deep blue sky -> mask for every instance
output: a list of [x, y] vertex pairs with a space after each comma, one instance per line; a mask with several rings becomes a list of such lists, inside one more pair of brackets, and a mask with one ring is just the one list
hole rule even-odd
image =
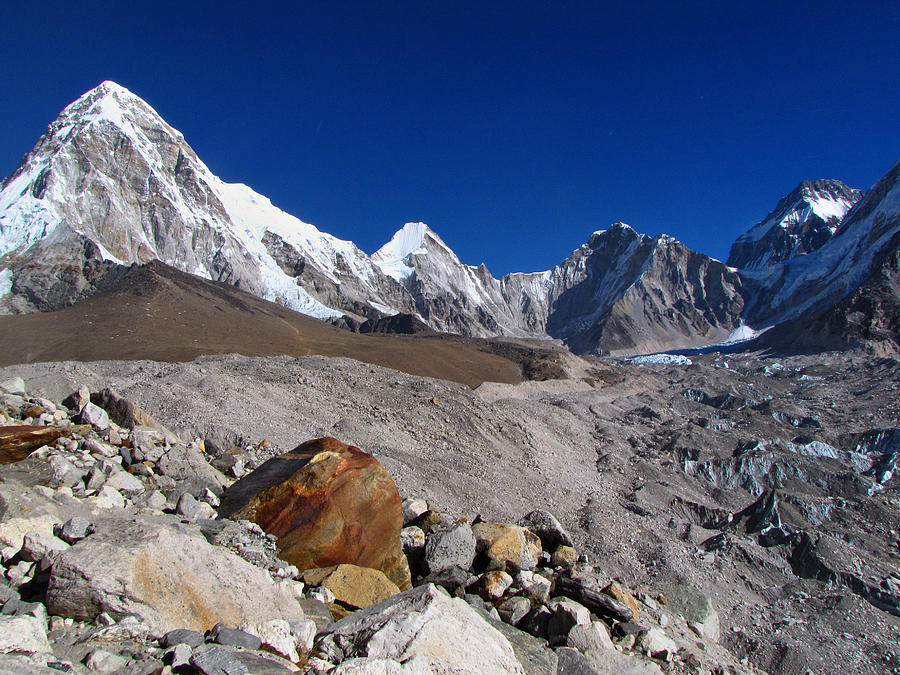
[[724, 260], [732, 239], [766, 215], [782, 196], [806, 178], [837, 178], [865, 190], [900, 158], [900, 2], [651, 2], [618, 9], [599, 2], [203, 2], [14, 2], [0, 10], [0, 58], [4, 72], [0, 98], [0, 174], [8, 175], [62, 107], [104, 79], [113, 79], [145, 99], [179, 130], [213, 171], [227, 181], [247, 183], [285, 210], [372, 253], [406, 221], [427, 221], [468, 264], [486, 263], [494, 274], [550, 268], [586, 240], [590, 233], [620, 219], [649, 234], [668, 232], [696, 249]]

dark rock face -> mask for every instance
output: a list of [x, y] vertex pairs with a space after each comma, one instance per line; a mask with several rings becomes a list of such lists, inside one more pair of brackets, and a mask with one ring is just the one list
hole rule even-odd
[[420, 334], [430, 334], [435, 332], [426, 324], [415, 316], [410, 314], [397, 314], [395, 315], [378, 319], [370, 319], [362, 323], [358, 328], [358, 332], [363, 333]]
[[849, 187], [837, 180], [805, 181], [779, 202], [774, 211], [762, 221], [736, 240], [731, 249], [727, 262], [729, 266], [745, 269], [761, 269], [816, 250], [832, 238], [844, 215], [862, 196], [862, 192]]
[[665, 235], [652, 238], [637, 233], [626, 225], [619, 224], [606, 231], [593, 234], [588, 243], [554, 271], [561, 283], [554, 285], [558, 290], [552, 301], [546, 329], [551, 336], [564, 339], [573, 351], [607, 354], [643, 353], [712, 343], [725, 338], [739, 325], [744, 302], [741, 280], [737, 274], [718, 261], [692, 251], [679, 242]]
[[396, 486], [387, 471], [370, 455], [330, 437], [305, 442], [289, 453], [271, 459], [224, 492], [219, 512], [220, 516], [254, 521], [267, 532], [278, 536], [279, 556], [301, 569], [322, 568], [345, 563], [382, 570], [401, 589], [410, 588], [410, 572], [400, 544], [400, 534], [403, 524], [401, 501]]

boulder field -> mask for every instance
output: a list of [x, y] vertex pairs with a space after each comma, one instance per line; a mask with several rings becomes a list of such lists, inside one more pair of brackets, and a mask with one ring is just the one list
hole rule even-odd
[[664, 589], [630, 589], [587, 561], [557, 518], [546, 510], [526, 512], [516, 524], [448, 514], [425, 499], [402, 499], [389, 473], [368, 453], [329, 437], [312, 440], [257, 466], [241, 451], [208, 448], [199, 440], [185, 442], [115, 391], [80, 389], [60, 403], [29, 395], [25, 381], [0, 382], [0, 671], [5, 673], [114, 672], [143, 673], [336, 673], [755, 673], [719, 644], [719, 619], [710, 597], [684, 583]]

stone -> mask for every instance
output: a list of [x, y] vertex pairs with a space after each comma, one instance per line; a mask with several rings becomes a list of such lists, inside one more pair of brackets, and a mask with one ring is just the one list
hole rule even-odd
[[290, 586], [275, 584], [270, 575], [223, 548], [210, 545], [198, 531], [172, 523], [161, 522], [148, 518], [135, 517], [104, 524], [92, 535], [57, 555], [49, 580], [46, 602], [50, 614], [91, 622], [103, 611], [117, 617], [134, 615], [147, 623], [154, 634], [163, 634], [177, 627], [205, 631], [220, 622], [233, 625], [248, 621], [303, 617], [303, 612]]
[[441, 572], [455, 566], [466, 570], [470, 568], [474, 559], [476, 551], [476, 541], [471, 527], [466, 523], [457, 523], [448, 529], [434, 532], [427, 539], [424, 561], [429, 573]]
[[204, 675], [249, 675], [251, 671], [241, 662], [233, 652], [220, 646], [210, 645], [192, 653], [189, 664]]
[[[316, 622], [309, 618], [304, 619], [292, 619], [288, 620], [291, 634], [293, 636], [295, 645], [298, 650], [304, 653], [309, 653], [313, 646], [315, 637], [319, 630]], [[329, 615], [328, 621], [323, 627], [327, 627], [333, 623]]]
[[81, 424], [90, 425], [98, 431], [105, 431], [109, 426], [109, 416], [106, 411], [102, 408], [89, 402], [81, 410], [76, 420]]
[[428, 510], [428, 503], [423, 499], [405, 499], [402, 503], [402, 508], [404, 525], [408, 526]]
[[473, 525], [472, 530], [476, 540], [476, 552], [487, 559], [489, 569], [509, 569], [514, 572], [521, 570], [532, 570], [536, 567], [542, 550], [540, 539], [533, 533], [521, 526], [497, 523], [481, 522]]
[[617, 582], [613, 581], [606, 587], [602, 591], [630, 609], [631, 615], [626, 621], [633, 622], [638, 622], [640, 614], [638, 603], [631, 593], [623, 586]]
[[11, 653], [7, 654], [0, 653], [0, 673], [7, 675], [60, 675], [60, 673], [65, 671], [74, 672], [73, 664], [63, 662], [51, 661], [42, 656], [38, 656], [38, 660], [42, 662], [46, 660], [55, 667], [46, 667], [38, 663], [35, 659], [28, 655]]
[[547, 626], [548, 639], [551, 645], [565, 643], [570, 630], [577, 625], [589, 624], [591, 620], [590, 610], [572, 599], [563, 597], [554, 599], [548, 604], [548, 608], [552, 613]]
[[125, 506], [125, 500], [119, 491], [108, 485], [103, 485], [94, 497], [89, 498], [90, 503], [99, 508], [106, 509], [123, 509]]
[[[146, 488], [145, 484], [135, 476], [123, 470], [115, 464], [109, 463], [109, 470], [105, 485], [129, 496], [144, 492]], [[104, 472], [108, 468], [104, 467]]]
[[399, 594], [382, 602], [357, 612], [336, 623], [317, 640], [318, 654], [327, 660], [338, 663], [350, 658], [363, 656], [391, 659], [406, 663], [408, 659], [417, 658], [422, 665], [440, 673], [467, 673], [488, 675], [506, 673], [525, 673], [508, 640], [463, 600], [450, 597], [446, 592], [430, 583]]
[[167, 448], [166, 433], [160, 429], [143, 426], [136, 426], [131, 431], [131, 462], [147, 461], [156, 462], [161, 459]]
[[[174, 445], [162, 453], [157, 462], [158, 471], [162, 474], [173, 478], [180, 482], [191, 481], [198, 486], [212, 489], [213, 494], [220, 491], [231, 482], [225, 475], [209, 464], [201, 451], [195, 446]], [[203, 494], [202, 490], [197, 494]]]
[[168, 507], [168, 501], [165, 495], [160, 490], [152, 490], [141, 497], [137, 501], [142, 507], [159, 511], [161, 511]]
[[648, 653], [655, 658], [667, 659], [674, 655], [679, 649], [678, 645], [659, 628], [653, 627], [641, 634], [636, 641], [635, 648], [644, 652]]
[[566, 545], [559, 545], [553, 552], [550, 559], [550, 564], [554, 567], [561, 567], [569, 569], [575, 566], [578, 558], [577, 552], [573, 547]]
[[201, 505], [192, 494], [188, 492], [183, 492], [179, 498], [175, 509], [177, 513], [186, 517], [186, 518], [193, 519], [199, 518], [202, 510]]
[[285, 619], [274, 619], [269, 621], [259, 622], [249, 622], [241, 625], [240, 629], [254, 636], [258, 637], [262, 644], [263, 649], [282, 655], [292, 662], [297, 662], [299, 658], [295, 638], [291, 630], [290, 624]]
[[0, 426], [0, 465], [8, 464], [20, 461], [36, 450], [52, 443], [61, 437], [68, 434], [69, 430], [63, 427], [51, 426], [16, 425], [12, 426]]
[[465, 596], [465, 590], [477, 581], [478, 577], [458, 566], [454, 566], [427, 576], [422, 583], [432, 583], [445, 589], [452, 595], [459, 597]]
[[0, 383], [0, 391], [8, 394], [20, 396], [25, 396], [26, 394], [25, 381], [20, 377], [14, 377], [1, 382]]
[[558, 520], [549, 511], [537, 509], [530, 512], [519, 521], [518, 525], [524, 527], [539, 537], [544, 551], [554, 551], [559, 545], [573, 546], [573, 541], [571, 537]]
[[400, 534], [401, 542], [401, 547], [406, 554], [423, 550], [426, 544], [426, 539], [424, 531], [420, 528], [416, 526], [410, 526], [402, 529]]
[[301, 578], [309, 585], [325, 587], [332, 592], [336, 601], [357, 608], [367, 607], [399, 593], [400, 589], [380, 570], [348, 564], [342, 564], [331, 567], [304, 571]]
[[548, 630], [549, 622], [553, 614], [547, 607], [542, 605], [532, 609], [524, 619], [517, 624], [517, 627], [531, 635], [537, 637], [546, 638], [548, 634]]
[[400, 495], [390, 475], [373, 456], [331, 437], [325, 437], [304, 443], [288, 453], [269, 460], [223, 492], [219, 515], [235, 520], [246, 519], [258, 524], [268, 533], [276, 535], [280, 558], [302, 570], [347, 563], [380, 570], [402, 590], [411, 586], [409, 567], [400, 545], [400, 533], [403, 523]]
[[55, 554], [68, 548], [68, 544], [45, 530], [34, 530], [27, 533], [23, 540], [23, 545], [20, 554], [23, 560], [37, 562], [46, 557], [52, 558]]
[[481, 590], [488, 599], [495, 600], [501, 597], [512, 584], [513, 580], [511, 575], [504, 571], [500, 570], [494, 570], [484, 573], [480, 578], [479, 583]]
[[142, 641], [146, 639], [151, 631], [150, 626], [145, 622], [134, 616], [126, 616], [117, 621], [113, 620], [109, 625], [103, 626], [93, 631], [90, 635], [90, 639], [95, 640], [99, 640], [114, 641], [118, 642], [130, 640], [137, 640]]
[[627, 655], [614, 650], [591, 650], [583, 654], [572, 648], [562, 648], [557, 650], [557, 655], [559, 660], [558, 673], [568, 675], [605, 675], [612, 672], [618, 675], [663, 675], [663, 671], [654, 663], [637, 655]]
[[50, 487], [57, 487], [62, 486], [71, 487], [77, 485], [85, 475], [85, 471], [77, 467], [65, 457], [61, 455], [54, 455], [50, 458], [49, 465], [51, 473]]
[[201, 645], [205, 642], [204, 634], [199, 631], [184, 629], [175, 629], [164, 634], [160, 641], [161, 646], [165, 648], [173, 647], [178, 644], [184, 644], [193, 647], [197, 647]]
[[503, 621], [511, 625], [518, 625], [528, 614], [531, 610], [531, 603], [527, 598], [520, 596], [513, 596], [496, 607], [499, 615]]
[[706, 594], [686, 584], [678, 585], [669, 584], [661, 586], [666, 602], [667, 610], [682, 615], [691, 627], [701, 637], [716, 642], [720, 639], [721, 632], [719, 616], [713, 606], [711, 598]]
[[556, 675], [558, 660], [553, 650], [549, 648], [546, 641], [535, 637], [481, 611], [476, 609], [487, 621], [493, 627], [506, 637], [513, 649], [516, 658], [528, 675]]
[[93, 455], [108, 458], [116, 457], [119, 453], [119, 448], [114, 445], [104, 442], [96, 438], [90, 437], [83, 440], [82, 443], [82, 448]]
[[93, 649], [84, 660], [85, 665], [90, 671], [109, 673], [119, 673], [124, 671], [129, 660], [121, 656], [102, 649]]
[[210, 642], [214, 642], [221, 645], [234, 646], [252, 650], [256, 650], [260, 648], [262, 642], [259, 637], [244, 630], [229, 627], [222, 623], [217, 623], [209, 633], [208, 638]]
[[126, 429], [132, 430], [139, 426], [160, 431], [163, 439], [173, 443], [178, 441], [177, 437], [161, 425], [149, 414], [132, 401], [121, 396], [113, 389], [107, 388], [100, 391], [94, 398], [94, 402], [105, 410], [116, 424]]
[[52, 650], [47, 637], [46, 624], [36, 617], [28, 615], [15, 615], [13, 616], [0, 616], [0, 653], [17, 652], [31, 654], [51, 654]]
[[76, 516], [71, 518], [59, 527], [56, 534], [62, 541], [69, 544], [73, 544], [87, 537], [94, 531], [94, 527], [92, 523], [84, 518]]
[[575, 625], [570, 631], [567, 637], [567, 645], [583, 652], [594, 649], [614, 649], [615, 647], [610, 636], [608, 628], [603, 622], [597, 621], [593, 621], [588, 624]]
[[620, 622], [627, 622], [631, 620], [632, 614], [632, 608], [607, 594], [599, 591], [590, 584], [594, 582], [589, 578], [571, 578], [560, 576], [556, 578], [555, 590], [557, 594], [574, 599], [585, 606], [601, 618], [610, 618]]
[[411, 671], [406, 669], [397, 661], [391, 659], [371, 658], [354, 658], [343, 662], [337, 666], [334, 670], [330, 671], [330, 675], [402, 675]]
[[516, 582], [517, 586], [522, 589], [527, 597], [539, 603], [545, 603], [549, 600], [552, 584], [550, 580], [539, 574], [528, 571], [522, 571], [517, 575]]
[[174, 670], [178, 668], [182, 668], [189, 665], [193, 650], [191, 646], [185, 643], [178, 643], [169, 648], [164, 657], [164, 662]]
[[298, 672], [296, 666], [277, 655], [263, 652], [242, 650], [238, 648], [212, 644], [200, 648], [191, 655], [190, 664], [194, 667], [194, 671], [207, 675], [230, 675], [251, 673], [255, 675], [287, 675]]

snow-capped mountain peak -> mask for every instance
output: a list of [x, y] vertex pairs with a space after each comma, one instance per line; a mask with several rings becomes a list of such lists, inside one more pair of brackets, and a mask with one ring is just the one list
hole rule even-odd
[[[286, 213], [245, 185], [225, 183], [213, 174], [174, 128], [143, 100], [120, 85], [107, 80], [66, 107], [4, 185], [0, 198], [0, 256], [15, 255], [16, 259], [0, 259], [0, 268], [12, 269], [16, 289], [54, 285], [55, 267], [23, 267], [18, 258], [54, 258], [52, 252], [66, 249], [66, 258], [98, 255], [116, 264], [142, 263], [156, 259], [196, 275], [240, 285], [244, 289], [313, 316], [336, 317], [348, 312], [364, 317], [409, 310], [412, 305], [400, 286], [384, 275], [354, 243], [340, 240]], [[83, 272], [62, 297], [48, 300], [45, 293], [32, 293], [42, 310], [69, 302], [90, 282]], [[68, 260], [69, 270], [87, 262]]]
[[415, 267], [413, 256], [426, 255], [430, 252], [435, 253], [446, 260], [451, 266], [462, 266], [461, 262], [456, 255], [436, 233], [423, 222], [409, 222], [397, 231], [389, 241], [371, 256], [372, 261], [387, 275], [399, 281], [406, 279], [414, 273]]
[[844, 216], [861, 197], [861, 191], [851, 188], [838, 180], [806, 180], [781, 200], [773, 211], [763, 220], [749, 229], [734, 242], [728, 260], [729, 266], [750, 270], [762, 270], [795, 257], [807, 254], [822, 247], [834, 234]]

